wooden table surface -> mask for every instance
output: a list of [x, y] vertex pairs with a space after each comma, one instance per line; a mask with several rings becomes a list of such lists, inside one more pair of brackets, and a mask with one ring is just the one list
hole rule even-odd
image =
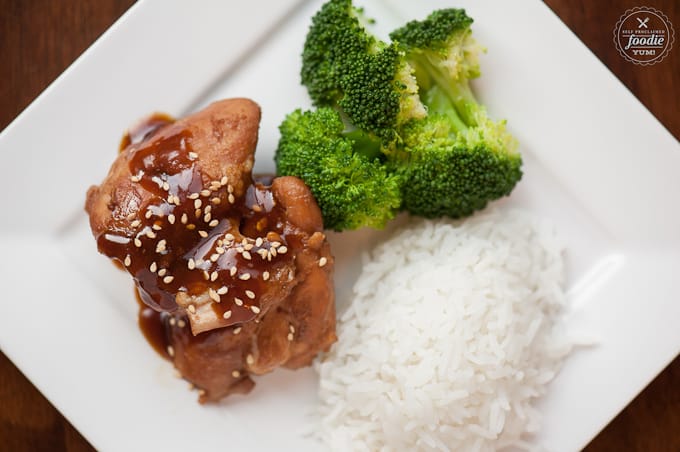
[[[680, 3], [676, 0], [646, 0], [640, 4], [632, 0], [548, 0], [547, 3], [604, 64], [627, 86], [676, 138], [680, 137]], [[128, 0], [0, 0], [0, 81], [0, 129], [4, 128], [52, 81], [134, 2]], [[0, 352], [0, 451], [89, 451], [93, 448], [34, 387], [4, 355]], [[680, 451], [680, 358], [676, 358], [650, 385], [589, 444], [586, 451]], [[624, 60], [616, 51], [611, 40], [613, 27], [625, 10], [637, 6], [650, 6], [662, 11], [669, 17], [675, 28], [675, 45], [668, 57], [660, 63], [649, 67], [638, 66]], [[562, 89], [578, 89], [573, 86]]]

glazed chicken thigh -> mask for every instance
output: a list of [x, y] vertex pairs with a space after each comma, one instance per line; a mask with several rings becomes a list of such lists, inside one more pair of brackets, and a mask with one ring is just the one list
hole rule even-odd
[[328, 348], [336, 339], [332, 276], [333, 260], [324, 234], [320, 210], [306, 184], [294, 177], [253, 179], [252, 173], [261, 109], [249, 99], [229, 99], [212, 104], [204, 110], [176, 121], [162, 115], [154, 115], [130, 130], [123, 139], [121, 151], [103, 182], [88, 189], [86, 208], [99, 251], [120, 263], [133, 277], [147, 324], [151, 318], [165, 352], [182, 375], [199, 389], [201, 402], [217, 400], [234, 392], [247, 392], [255, 385], [248, 375], [267, 373], [280, 366], [295, 368], [308, 365], [317, 353]]

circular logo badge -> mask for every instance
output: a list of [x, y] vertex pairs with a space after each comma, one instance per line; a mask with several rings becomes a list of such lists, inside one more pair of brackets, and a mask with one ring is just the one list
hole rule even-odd
[[627, 10], [621, 17], [614, 28], [613, 37], [616, 48], [623, 58], [635, 64], [644, 65], [650, 65], [655, 64], [663, 60], [671, 50], [674, 39], [674, 28], [666, 15], [656, 9], [647, 7], [637, 7]]

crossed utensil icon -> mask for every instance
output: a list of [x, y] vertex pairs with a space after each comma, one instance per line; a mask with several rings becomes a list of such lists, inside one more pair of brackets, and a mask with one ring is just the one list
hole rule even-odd
[[648, 17], [647, 17], [643, 20], [638, 17], [636, 17], [636, 18], [639, 23], [638, 28], [648, 28], [647, 23], [648, 22], [650, 18]]

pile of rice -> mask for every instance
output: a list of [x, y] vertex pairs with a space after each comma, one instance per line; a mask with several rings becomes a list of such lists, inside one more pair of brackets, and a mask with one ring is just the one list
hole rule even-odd
[[538, 431], [541, 417], [532, 404], [546, 389], [570, 349], [559, 323], [564, 281], [563, 248], [552, 226], [521, 211], [505, 209], [485, 212], [463, 222], [440, 220], [411, 220], [365, 257], [363, 271], [354, 288], [353, 299], [338, 323], [339, 342], [315, 365], [320, 375], [320, 438], [334, 451], [370, 451], [439, 450], [485, 451], [509, 447], [528, 448], [526, 434]]

